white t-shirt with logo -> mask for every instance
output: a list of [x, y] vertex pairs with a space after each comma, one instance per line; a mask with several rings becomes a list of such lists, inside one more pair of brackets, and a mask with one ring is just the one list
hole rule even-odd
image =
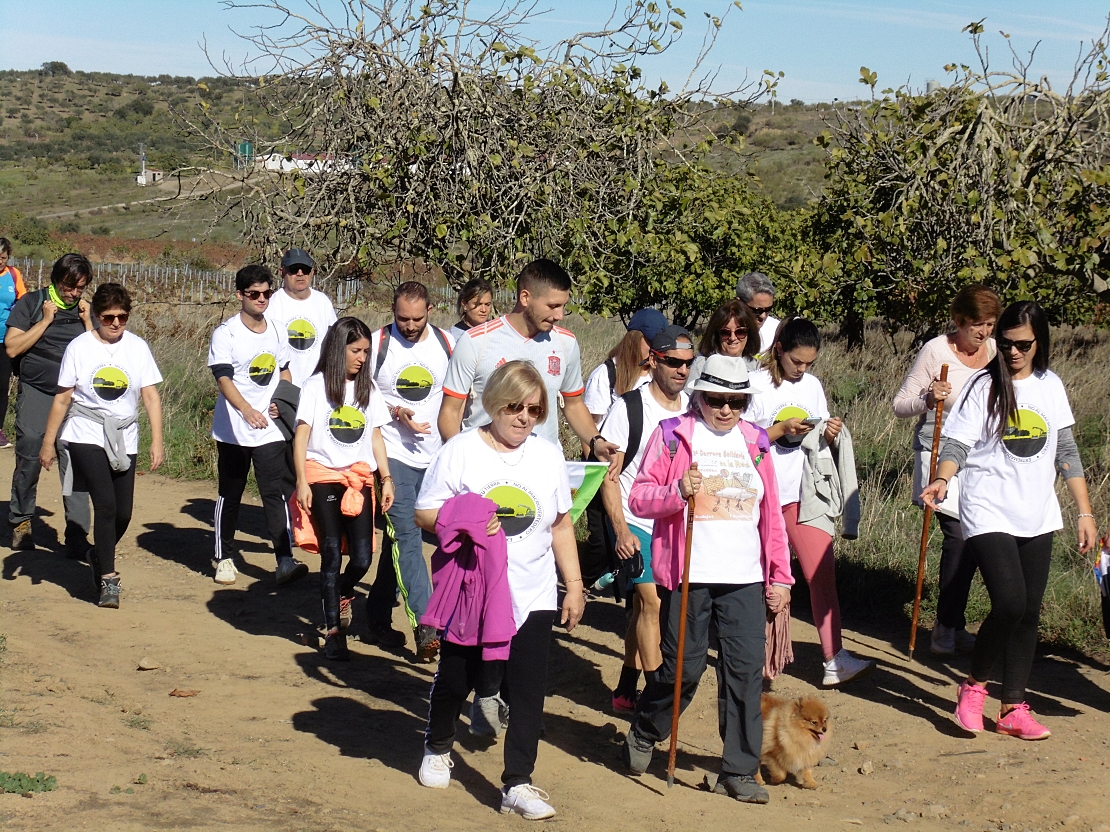
[[702, 485], [695, 497], [690, 583], [731, 584], [762, 583], [761, 549], [758, 527], [761, 501], [764, 493], [763, 484], [750, 456], [746, 442], [738, 426], [723, 434], [712, 430], [699, 418], [695, 423], [692, 441], [693, 459], [702, 475]]
[[279, 289], [273, 295], [264, 315], [276, 324], [284, 334], [290, 349], [289, 367], [293, 384], [299, 387], [313, 374], [319, 360], [323, 340], [329, 327], [338, 320], [331, 300], [324, 294], [314, 289], [310, 290], [309, 296], [302, 300], [294, 298], [283, 289]]
[[461, 432], [444, 444], [428, 468], [415, 506], [416, 510], [438, 509], [449, 499], [461, 493], [476, 493], [497, 502], [499, 516], [508, 544], [508, 578], [516, 625], [520, 627], [532, 611], [557, 610], [557, 580], [551, 530], [557, 516], [570, 510], [572, 498], [566, 466], [561, 448], [533, 433], [519, 448], [502, 455], [488, 446], [478, 430]]
[[[162, 378], [148, 345], [142, 338], [126, 330], [116, 344], [104, 344], [90, 330], [75, 338], [67, 347], [61, 362], [58, 383], [59, 388], [73, 388], [73, 402], [119, 419], [129, 418], [136, 413], [142, 388], [160, 383]], [[91, 444], [104, 448], [105, 442], [103, 425], [72, 413], [64, 425], [59, 439], [67, 443]], [[138, 452], [139, 427], [137, 423], [124, 430], [126, 453], [133, 454]]]
[[[629, 465], [619, 476], [623, 512], [626, 522], [650, 534], [653, 529], [653, 520], [639, 517], [631, 513], [628, 502], [631, 487], [639, 471], [648, 439], [661, 421], [679, 416], [686, 411], [689, 398], [685, 392], [680, 393], [680, 407], [672, 412], [658, 403], [649, 386], [640, 388], [640, 397], [643, 403], [643, 427], [639, 444]], [[599, 431], [610, 441], [618, 445], [621, 452], [627, 454], [630, 428], [627, 403], [623, 397], [617, 400]]]
[[1009, 419], [1003, 440], [988, 424], [987, 410], [990, 385], [985, 373], [980, 373], [968, 383], [952, 411], [944, 420], [942, 434], [970, 447], [965, 466], [960, 472], [959, 513], [965, 538], [991, 532], [1002, 532], [1018, 537], [1032, 537], [1062, 529], [1062, 517], [1054, 486], [1056, 471], [1055, 463], [1058, 431], [1075, 423], [1062, 380], [1055, 373], [1048, 371], [1013, 382], [1018, 407], [1017, 420]]
[[[775, 389], [768, 370], [759, 370], [752, 374], [753, 386], [757, 383], [766, 391], [752, 395], [744, 419], [766, 429], [779, 422], [792, 418], [818, 418], [827, 420], [830, 416], [823, 388], [819, 380], [807, 372], [796, 382], [785, 380]], [[771, 445], [781, 504], [785, 505], [800, 501], [802, 477], [804, 472], [804, 453], [801, 448], [802, 436], [784, 436]]]
[[528, 360], [538, 369], [545, 382], [548, 399], [548, 415], [544, 422], [536, 426], [535, 433], [559, 447], [558, 408], [558, 395], [570, 396], [581, 395], [584, 389], [579, 349], [575, 335], [568, 330], [555, 326], [550, 333], [539, 333], [531, 339], [522, 335], [503, 316], [471, 328], [456, 344], [444, 384], [443, 394], [465, 400], [472, 388], [474, 393], [470, 412], [463, 424], [464, 430], [486, 424], [491, 420], [482, 407], [481, 396], [487, 380], [498, 367], [512, 360]]
[[[387, 407], [400, 406], [414, 411], [413, 421], [429, 423], [431, 434], [419, 434], [396, 421], [390, 421], [381, 428], [389, 457], [414, 468], [425, 469], [442, 444], [437, 422], [443, 395], [442, 388], [450, 360], [447, 352], [429, 325], [425, 330], [423, 340], [415, 343], [407, 341], [399, 332], [392, 323], [385, 361], [376, 377], [376, 382]], [[382, 330], [373, 332], [371, 343], [371, 368], [377, 368]], [[453, 347], [454, 341], [450, 334], [444, 333], [448, 344]]]
[[772, 345], [774, 338], [781, 321], [769, 315], [760, 326], [759, 332], [760, 338], [760, 355], [766, 354]]
[[345, 386], [344, 402], [338, 407], [333, 407], [327, 400], [323, 374], [316, 374], [307, 380], [301, 390], [296, 419], [311, 427], [306, 457], [332, 469], [345, 469], [358, 462], [367, 462], [372, 470], [377, 470], [377, 464], [373, 454], [372, 441], [373, 430], [387, 423], [390, 417], [377, 388], [372, 386], [367, 408], [358, 408], [355, 397], [355, 381], [348, 381]]
[[255, 333], [242, 322], [240, 315], [236, 314], [216, 328], [212, 335], [207, 362], [207, 366], [230, 365], [233, 370], [232, 382], [248, 404], [266, 417], [268, 424], [264, 429], [255, 429], [249, 425], [239, 411], [230, 405], [222, 393], [218, 395], [213, 417], [212, 436], [218, 441], [250, 448], [284, 440], [283, 435], [269, 415], [269, 405], [280, 380], [280, 370], [289, 364], [289, 348], [286, 339], [273, 322], [267, 320], [267, 329], [261, 333]]
[[[593, 370], [587, 379], [583, 399], [588, 411], [595, 416], [605, 416], [620, 398], [616, 391], [615, 386], [610, 386], [607, 362], [605, 360]], [[651, 381], [650, 375], [644, 373], [633, 384], [631, 389], [636, 389], [647, 384]]]

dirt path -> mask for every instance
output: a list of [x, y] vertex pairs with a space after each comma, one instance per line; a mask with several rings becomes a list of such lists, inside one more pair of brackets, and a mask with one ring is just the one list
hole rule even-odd
[[[29, 798], [0, 794], [0, 827], [16, 830], [77, 829], [463, 830], [524, 829], [525, 820], [497, 816], [501, 748], [483, 749], [464, 738], [455, 755], [454, 782], [446, 793], [422, 789], [416, 782], [432, 669], [353, 641], [354, 660], [347, 665], [328, 664], [300, 635], [313, 633], [319, 605], [315, 575], [291, 588], [276, 588], [266, 547], [257, 536], [247, 536], [247, 565], [235, 587], [219, 588], [210, 579], [212, 485], [141, 477], [135, 514], [119, 565], [125, 589], [119, 612], [95, 608], [88, 568], [64, 558], [56, 546], [61, 504], [56, 476], [44, 474], [36, 553], [1, 551], [0, 632], [8, 636], [0, 676], [0, 771], [54, 774], [59, 789]], [[881, 663], [874, 675], [842, 692], [823, 692], [835, 718], [830, 753], [838, 764], [818, 769], [819, 791], [773, 786], [770, 806], [750, 807], [696, 790], [719, 755], [712, 672], [683, 720], [677, 784], [667, 792], [661, 751], [648, 775], [636, 780], [621, 774], [617, 744], [627, 723], [607, 712], [608, 690], [619, 672], [623, 611], [609, 601], [592, 601], [579, 631], [557, 635], [536, 782], [551, 794], [560, 828], [628, 830], [849, 829], [912, 821], [917, 829], [1108, 829], [1110, 685], [1105, 669], [1054, 657], [1038, 659], [1031, 702], [1056, 735], [1044, 743], [1027, 743], [993, 735], [965, 739], [948, 718], [955, 682], [967, 662], [908, 664], [887, 640], [845, 632], [849, 648]], [[819, 653], [814, 628], [798, 621], [795, 628], [797, 662], [774, 687], [781, 692], [812, 693], [818, 680]], [[244, 506], [243, 520], [255, 535], [263, 529], [260, 508]], [[10, 480], [12, 452], [0, 455], [0, 483]], [[174, 688], [200, 691], [188, 699], [168, 696]], [[136, 670], [144, 656], [161, 665], [157, 670]]]

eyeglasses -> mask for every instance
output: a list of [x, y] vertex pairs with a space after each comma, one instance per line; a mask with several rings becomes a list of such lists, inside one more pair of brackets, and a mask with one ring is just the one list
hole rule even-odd
[[734, 338], [737, 340], [747, 339], [748, 331], [746, 327], [741, 327], [734, 329], [728, 329], [722, 328], [717, 331], [718, 337], [723, 341], [730, 340]]
[[250, 290], [242, 291], [241, 294], [245, 297], [253, 301], [257, 301], [261, 297], [268, 299], [274, 295], [276, 290], [272, 289], [265, 290]]
[[313, 272], [313, 267], [310, 267], [298, 265], [294, 265], [285, 270], [286, 274], [291, 276], [298, 275], [309, 275]]
[[684, 359], [671, 356], [667, 356], [659, 352], [653, 351], [658, 361], [667, 367], [674, 369], [684, 367], [688, 368], [691, 367], [696, 358]]
[[749, 306], [750, 311], [757, 316], [768, 314], [772, 311], [772, 307], [759, 307]]
[[1016, 348], [1020, 353], [1025, 354], [1031, 350], [1036, 342], [1035, 340], [1028, 340], [1012, 341], [1000, 338], [997, 342], [998, 349], [1003, 353], [1009, 353], [1012, 348]]
[[737, 397], [717, 396], [703, 393], [702, 396], [704, 402], [711, 408], [717, 410], [723, 409], [727, 405], [733, 410], [742, 409], [746, 404], [747, 397]]
[[509, 403], [502, 408], [511, 415], [519, 415], [522, 411], [526, 410], [529, 417], [536, 419], [541, 418], [544, 414], [544, 408], [539, 405], [532, 405], [526, 406], [521, 403]]
[[103, 314], [98, 316], [101, 322], [107, 325], [114, 325], [118, 321], [120, 325], [125, 325], [129, 319], [129, 313], [121, 313], [119, 314]]

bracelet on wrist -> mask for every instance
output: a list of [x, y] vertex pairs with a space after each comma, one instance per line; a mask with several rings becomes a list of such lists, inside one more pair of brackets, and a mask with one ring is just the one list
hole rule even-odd
[[575, 582], [579, 583], [583, 583], [583, 578], [576, 578], [574, 579], [564, 579], [564, 584], [575, 583]]
[[947, 487], [949, 484], [949, 480], [943, 477], [938, 476], [937, 475], [932, 482], [943, 481]]
[[1092, 519], [1093, 521], [1094, 517], [1095, 516], [1091, 513], [1080, 513], [1079, 515], [1078, 513], [1078, 518], [1082, 518], [1086, 517]]

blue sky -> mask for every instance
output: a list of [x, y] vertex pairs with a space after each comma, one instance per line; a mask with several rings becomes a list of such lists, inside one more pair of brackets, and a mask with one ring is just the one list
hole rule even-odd
[[[867, 90], [857, 81], [861, 64], [879, 73], [879, 88], [907, 83], [920, 88], [930, 79], [944, 80], [943, 64], [974, 61], [969, 39], [959, 30], [970, 21], [985, 17], [997, 66], [1009, 62], [999, 30], [1009, 32], [1015, 48], [1024, 54], [1039, 41], [1035, 74], [1048, 76], [1057, 88], [1069, 78], [1082, 41], [1089, 43], [1102, 32], [1110, 6], [1087, 0], [986, 0], [982, 2], [830, 0], [750, 0], [730, 13], [710, 63], [720, 68], [720, 88], [732, 88], [748, 73], [754, 77], [766, 68], [784, 72], [779, 98], [824, 101], [859, 97]], [[151, 75], [163, 73], [199, 76], [213, 73], [199, 45], [206, 39], [211, 51], [241, 60], [249, 49], [231, 30], [245, 30], [268, 19], [258, 10], [227, 10], [216, 0], [43, 0], [23, 3], [5, 0], [0, 68], [32, 69], [49, 60], [64, 60], [71, 68]], [[729, 5], [723, 0], [678, 0], [689, 20], [686, 39], [673, 51], [644, 63], [645, 75], [664, 78], [672, 87], [682, 86], [700, 41], [702, 12], [721, 14]], [[546, 42], [604, 23], [611, 5], [589, 0], [539, 0], [550, 12], [533, 26], [532, 36]], [[302, 0], [287, 0], [295, 8]]]

